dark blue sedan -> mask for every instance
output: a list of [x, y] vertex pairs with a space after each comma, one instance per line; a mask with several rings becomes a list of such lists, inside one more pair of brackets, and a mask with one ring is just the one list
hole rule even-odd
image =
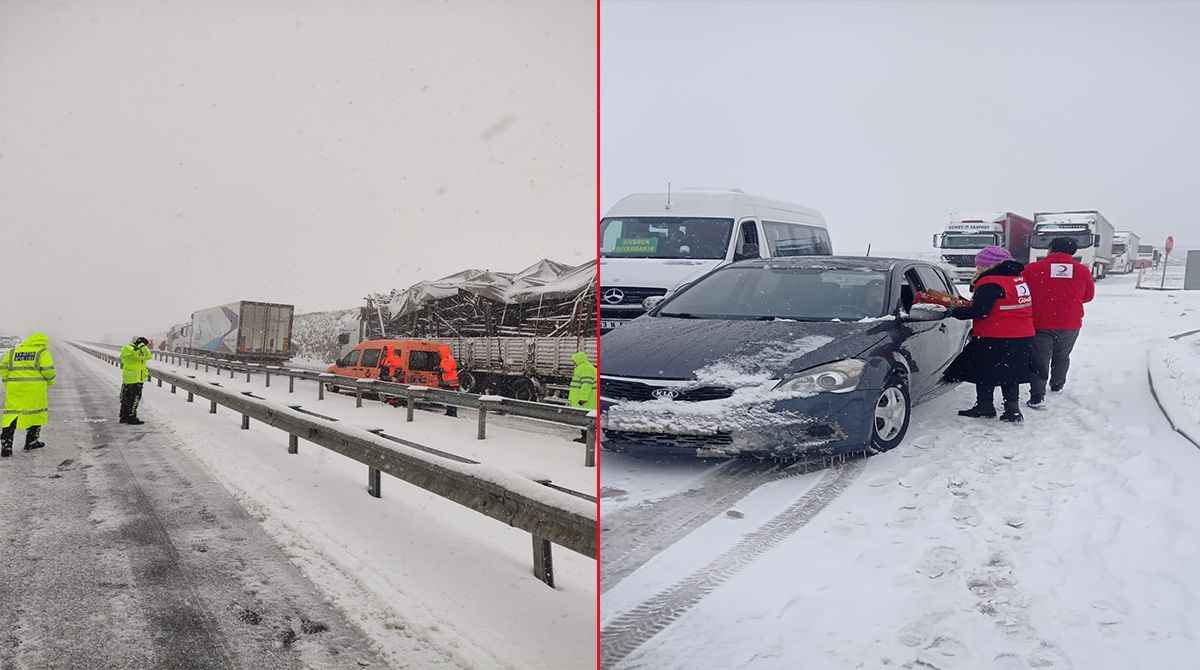
[[821, 256], [747, 260], [720, 268], [673, 292], [638, 319], [602, 336], [601, 405], [604, 448], [621, 451], [643, 450], [713, 457], [747, 454], [792, 457], [808, 453], [837, 454], [871, 448], [881, 451], [898, 446], [907, 432], [913, 405], [949, 388], [941, 377], [968, 339], [969, 323], [948, 318], [941, 307], [912, 304], [917, 291], [935, 290], [955, 294], [954, 283], [940, 267], [917, 260]]

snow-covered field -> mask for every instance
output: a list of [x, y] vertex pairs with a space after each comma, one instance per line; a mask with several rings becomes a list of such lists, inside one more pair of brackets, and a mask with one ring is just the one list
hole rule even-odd
[[[186, 395], [148, 384], [140, 414], [148, 421], [169, 424], [194, 456], [243, 502], [309, 577], [380, 646], [395, 667], [534, 668], [586, 668], [594, 666], [595, 562], [560, 548], [554, 554], [557, 588], [552, 590], [532, 576], [530, 535], [395, 479], [383, 477], [382, 500], [367, 496], [365, 466], [301, 440], [299, 455], [286, 454], [287, 435], [262, 424], [242, 432], [236, 415], [221, 407], [217, 416], [209, 415], [207, 402], [186, 403]], [[488, 440], [476, 440], [474, 414], [461, 409], [457, 418], [419, 410], [413, 423], [406, 423], [404, 410], [369, 401], [356, 409], [353, 397], [330, 394], [318, 402], [315, 382], [297, 381], [295, 394], [288, 394], [286, 379], [275, 377], [267, 390], [259, 374], [247, 385], [244, 376], [219, 379], [226, 388], [250, 390], [267, 399], [294, 404], [362, 426], [383, 428], [393, 435], [585, 492], [594, 490], [595, 470], [583, 467], [583, 445], [569, 441], [579, 432], [553, 425], [507, 417], [489, 417]], [[427, 642], [430, 653], [421, 658], [405, 657], [401, 650], [411, 648], [413, 638]], [[118, 383], [119, 371], [98, 360], [80, 355]], [[188, 374], [205, 374], [155, 362], [155, 366]]]
[[1174, 427], [1200, 446], [1200, 331], [1175, 339], [1166, 340], [1151, 350], [1149, 367], [1158, 400]]
[[[1026, 410], [1022, 426], [958, 418], [955, 411], [971, 404], [974, 390], [966, 386], [917, 408], [906, 442], [891, 452], [811, 474], [781, 472], [768, 465], [703, 463], [603, 453], [605, 572], [611, 560], [624, 563], [616, 581], [603, 583], [602, 615], [606, 668], [768, 669], [797, 668], [1192, 668], [1200, 650], [1200, 451], [1171, 428], [1149, 392], [1148, 352], [1162, 350], [1166, 336], [1200, 327], [1200, 293], [1137, 291], [1133, 274], [1101, 281], [1074, 354], [1068, 386], [1041, 411]], [[1200, 354], [1194, 339], [1170, 346], [1194, 411]]]

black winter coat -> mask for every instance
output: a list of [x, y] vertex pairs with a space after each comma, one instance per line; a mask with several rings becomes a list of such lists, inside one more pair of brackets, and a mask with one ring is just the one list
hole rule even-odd
[[[965, 347], [963, 351], [948, 368], [945, 377], [948, 381], [970, 382], [987, 386], [999, 386], [1010, 384], [1030, 383], [1037, 375], [1033, 346], [1034, 338], [979, 338], [973, 337]], [[991, 311], [997, 301], [1004, 296], [1003, 288], [995, 284], [985, 284], [974, 294], [971, 306], [956, 308], [950, 311], [950, 317], [966, 320], [979, 318]], [[1015, 261], [1006, 261], [980, 275], [1020, 276], [1023, 265]]]

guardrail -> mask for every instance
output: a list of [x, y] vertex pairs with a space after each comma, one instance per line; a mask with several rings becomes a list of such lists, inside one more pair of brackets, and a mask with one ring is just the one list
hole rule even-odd
[[[357, 407], [362, 407], [364, 396], [375, 394], [382, 400], [396, 398], [405, 401], [408, 422], [414, 421], [416, 403], [423, 402], [439, 404], [449, 407], [474, 409], [478, 411], [477, 439], [485, 440], [488, 414], [504, 414], [556, 423], [585, 431], [585, 467], [595, 467], [596, 435], [596, 412], [559, 405], [519, 400], [497, 396], [479, 395], [422, 386], [343, 376], [318, 371], [240, 362], [213, 357], [153, 350], [155, 360], [199, 369], [202, 364], [206, 372], [216, 369], [218, 376], [228, 370], [231, 379], [240, 373], [245, 374], [247, 383], [255, 373], [265, 375], [265, 386], [270, 387], [272, 376], [287, 377], [289, 393], [294, 393], [296, 379], [312, 381], [318, 383], [318, 400], [324, 400], [326, 385], [353, 389]], [[114, 345], [96, 345], [108, 348]]]
[[[595, 498], [557, 486], [550, 482], [525, 479], [459, 456], [386, 434], [383, 429], [367, 430], [339, 424], [338, 419], [304, 409], [299, 405], [280, 405], [245, 391], [232, 391], [215, 382], [152, 368], [148, 371], [160, 386], [167, 383], [174, 394], [177, 388], [187, 391], [189, 403], [197, 396], [210, 400], [209, 412], [215, 414], [221, 405], [241, 414], [241, 429], [250, 429], [252, 419], [288, 433], [288, 454], [298, 454], [300, 438], [367, 465], [368, 495], [382, 497], [381, 474], [387, 474], [531, 534], [533, 546], [533, 572], [538, 579], [553, 587], [552, 547], [553, 543], [596, 560], [597, 544]], [[82, 351], [119, 368], [119, 356], [74, 342], [70, 343]], [[491, 401], [484, 400], [481, 409]]]

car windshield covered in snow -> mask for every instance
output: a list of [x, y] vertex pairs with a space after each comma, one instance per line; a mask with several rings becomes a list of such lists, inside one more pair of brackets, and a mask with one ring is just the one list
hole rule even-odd
[[781, 264], [733, 265], [712, 273], [665, 303], [657, 315], [665, 317], [744, 320], [788, 319], [802, 321], [856, 320], [883, 316], [888, 276], [887, 271], [828, 267], [798, 267]]
[[601, 223], [601, 256], [608, 258], [657, 258], [680, 259], [725, 259], [733, 226], [733, 219], [723, 218], [670, 217], [622, 217], [604, 219]]

